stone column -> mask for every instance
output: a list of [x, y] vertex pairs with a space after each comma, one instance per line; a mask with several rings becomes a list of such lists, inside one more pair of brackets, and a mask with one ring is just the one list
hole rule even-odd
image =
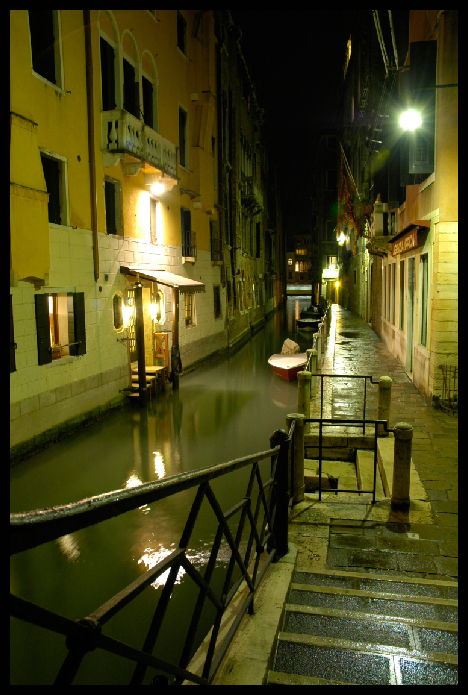
[[[307, 353], [311, 353], [310, 359], [309, 368], [311, 375], [317, 374], [317, 352], [316, 348], [311, 350], [307, 350]], [[315, 397], [317, 390], [317, 381], [318, 381], [317, 377], [311, 376], [311, 397]]]
[[[298, 413], [302, 413], [306, 419], [310, 418], [310, 396], [311, 376], [311, 372], [307, 371], [299, 371], [297, 377], [298, 375]], [[305, 433], [309, 433], [310, 427], [310, 423], [305, 424]]]
[[[390, 417], [391, 395], [392, 379], [387, 376], [381, 376], [379, 381], [378, 390], [378, 415], [377, 419], [389, 421]], [[389, 432], [385, 432], [383, 425], [378, 425], [378, 436], [388, 436]]]
[[394, 462], [391, 507], [395, 509], [408, 509], [410, 505], [409, 491], [410, 483], [410, 472], [413, 429], [411, 425], [407, 423], [395, 423], [394, 434], [395, 439], [394, 446]]
[[292, 463], [291, 470], [291, 496], [293, 500], [293, 504], [300, 502], [304, 499], [304, 492], [305, 488], [304, 483], [304, 415], [300, 413], [293, 413], [286, 416], [286, 425], [288, 433], [293, 420], [295, 420], [295, 427], [293, 437], [293, 445], [291, 453], [291, 459]]

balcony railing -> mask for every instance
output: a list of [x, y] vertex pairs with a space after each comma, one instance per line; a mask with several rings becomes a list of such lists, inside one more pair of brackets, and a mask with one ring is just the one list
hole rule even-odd
[[248, 177], [242, 176], [241, 191], [242, 204], [251, 211], [252, 214], [256, 214], [262, 210], [263, 210], [263, 195], [260, 187], [251, 175]]
[[191, 258], [196, 258], [197, 256], [196, 237], [196, 233], [192, 231], [182, 231], [182, 257]]
[[148, 162], [158, 169], [173, 176], [177, 176], [177, 169], [176, 146], [131, 114], [124, 110], [102, 111], [102, 149], [106, 152], [127, 152]]

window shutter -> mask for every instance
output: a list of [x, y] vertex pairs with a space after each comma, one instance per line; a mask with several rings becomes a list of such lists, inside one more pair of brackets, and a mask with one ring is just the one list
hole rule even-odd
[[41, 365], [52, 362], [52, 354], [50, 348], [50, 333], [49, 310], [49, 295], [45, 294], [35, 294], [35, 301], [36, 325], [37, 336], [38, 358], [38, 364]]
[[16, 344], [14, 340], [14, 325], [13, 318], [12, 299], [12, 295], [10, 295], [10, 373], [16, 371], [15, 354]]
[[[70, 348], [70, 355], [80, 356], [86, 353], [86, 339], [85, 316], [85, 309], [84, 292], [79, 292], [68, 297], [68, 314], [69, 324], [68, 328]], [[71, 345], [76, 342], [78, 345]]]

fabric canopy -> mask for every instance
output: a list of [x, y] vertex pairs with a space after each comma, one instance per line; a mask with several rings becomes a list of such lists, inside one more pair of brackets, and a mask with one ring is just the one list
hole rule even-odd
[[155, 282], [170, 287], [178, 287], [181, 294], [189, 294], [199, 292], [205, 292], [206, 288], [204, 283], [182, 276], [171, 273], [167, 271], [139, 266], [127, 266], [121, 265], [120, 270], [121, 274], [134, 276], [138, 273], [141, 278]]

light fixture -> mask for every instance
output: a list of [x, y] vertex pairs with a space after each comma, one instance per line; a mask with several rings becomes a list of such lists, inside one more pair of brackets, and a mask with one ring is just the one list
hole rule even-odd
[[340, 246], [343, 246], [346, 240], [346, 237], [343, 231], [342, 231], [339, 236], [338, 235], [337, 241]]
[[339, 289], [338, 288], [340, 287], [340, 283], [337, 279], [337, 282], [336, 280], [334, 284], [335, 288]]
[[162, 194], [165, 192], [165, 188], [164, 184], [160, 183], [156, 183], [152, 185], [151, 184], [150, 189], [152, 194], [157, 196]]
[[160, 290], [158, 290], [149, 308], [151, 317], [153, 322], [159, 325], [163, 325], [165, 322], [165, 300], [163, 292]]
[[400, 125], [403, 129], [413, 131], [417, 128], [422, 125], [422, 120], [420, 114], [415, 109], [410, 109], [401, 114], [400, 119]]

